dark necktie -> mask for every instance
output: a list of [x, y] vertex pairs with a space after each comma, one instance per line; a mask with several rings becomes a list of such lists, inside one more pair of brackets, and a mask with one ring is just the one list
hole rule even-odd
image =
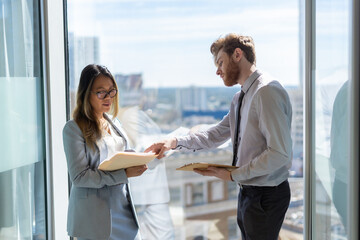
[[239, 143], [239, 130], [241, 118], [240, 111], [242, 103], [243, 98], [245, 94], [243, 91], [241, 91], [238, 102], [236, 119], [235, 134], [234, 142], [233, 147], [233, 159], [232, 166], [236, 166], [237, 160], [237, 155]]

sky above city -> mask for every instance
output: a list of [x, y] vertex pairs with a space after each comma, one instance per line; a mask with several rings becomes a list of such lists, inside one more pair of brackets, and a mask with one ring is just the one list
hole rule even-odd
[[261, 71], [269, 74], [280, 81], [284, 85], [298, 85], [299, 81], [299, 11], [298, 0], [274, 0], [270, 1], [256, 0], [226, 0], [222, 1], [214, 0], [171, 0], [143, 1], [131, 0], [127, 1], [111, 0], [77, 0], [68, 2], [68, 30], [78, 36], [94, 36], [99, 37], [100, 63], [107, 66], [113, 74], [119, 73], [124, 74], [143, 73], [144, 87], [218, 86], [223, 86], [222, 80], [215, 74], [216, 70], [209, 48], [213, 41], [227, 33], [233, 32], [252, 36], [255, 42], [257, 57], [257, 66]]

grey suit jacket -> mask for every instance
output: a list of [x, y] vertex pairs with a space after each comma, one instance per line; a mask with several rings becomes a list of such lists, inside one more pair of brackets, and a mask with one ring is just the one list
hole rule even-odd
[[[63, 141], [67, 162], [70, 179], [72, 185], [70, 195], [68, 211], [67, 231], [70, 236], [95, 239], [108, 239], [111, 232], [111, 219], [109, 203], [109, 191], [108, 186], [122, 184], [126, 184], [129, 195], [128, 198], [130, 202], [136, 223], [139, 227], [134, 207], [132, 202], [128, 184], [128, 179], [124, 169], [108, 172], [102, 171], [97, 168], [99, 164], [107, 155], [107, 150], [100, 150], [97, 146], [94, 151], [86, 145], [82, 132], [74, 120], [70, 120], [65, 125], [63, 131]], [[105, 116], [120, 136], [124, 137], [127, 144], [127, 138], [118, 120], [111, 121], [108, 116]]]

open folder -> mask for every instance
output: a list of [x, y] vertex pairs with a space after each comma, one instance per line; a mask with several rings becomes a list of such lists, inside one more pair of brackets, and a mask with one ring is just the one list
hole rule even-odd
[[210, 163], [206, 163], [200, 162], [198, 163], [193, 163], [187, 164], [183, 166], [176, 169], [177, 170], [189, 171], [193, 171], [195, 169], [199, 169], [204, 170], [208, 168], [209, 167], [215, 167], [224, 168], [230, 171], [234, 170], [235, 169], [239, 167], [228, 165], [216, 164]]
[[125, 169], [130, 167], [143, 165], [148, 163], [157, 157], [157, 155], [152, 152], [147, 153], [125, 152], [119, 152], [115, 154], [110, 158], [101, 162], [99, 166], [98, 165], [98, 169], [105, 171], [111, 171], [121, 169]]

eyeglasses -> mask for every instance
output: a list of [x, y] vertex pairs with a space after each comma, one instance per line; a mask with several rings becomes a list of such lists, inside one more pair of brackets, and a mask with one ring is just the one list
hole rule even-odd
[[93, 92], [91, 93], [95, 93], [99, 99], [105, 99], [107, 96], [108, 94], [110, 97], [111, 98], [115, 97], [117, 93], [117, 89], [113, 89], [109, 91], [103, 91]]

